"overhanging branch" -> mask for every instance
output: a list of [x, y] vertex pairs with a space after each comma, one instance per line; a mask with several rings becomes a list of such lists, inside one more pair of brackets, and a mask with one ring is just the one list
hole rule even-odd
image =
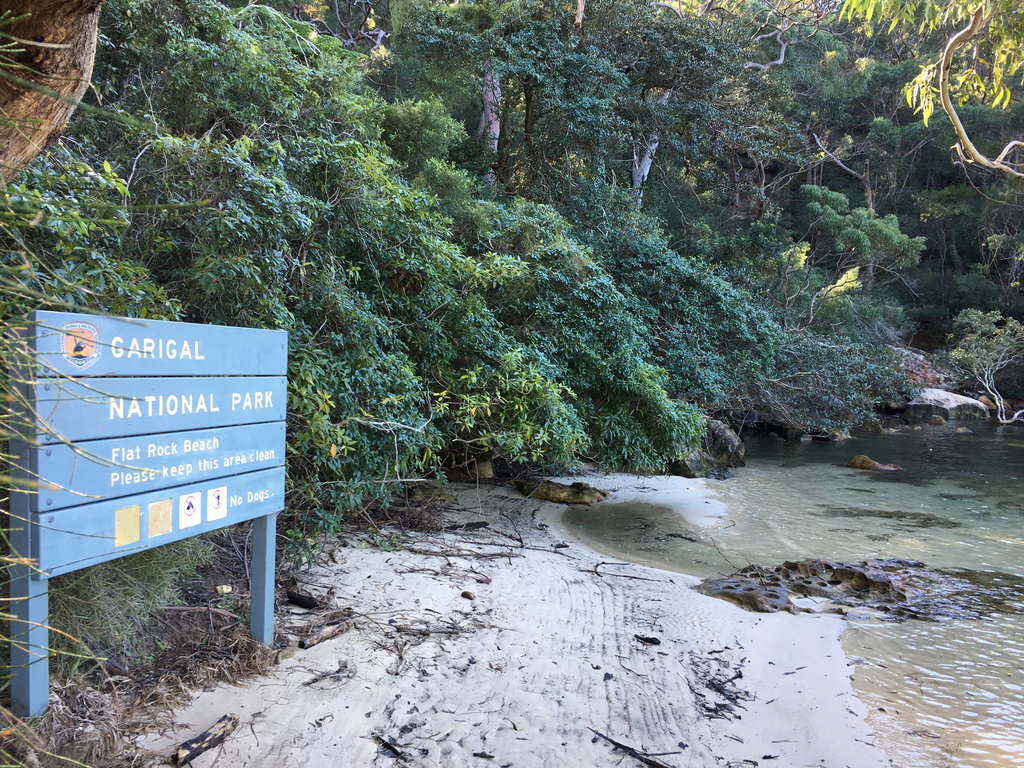
[[939, 67], [939, 85], [940, 101], [944, 110], [952, 122], [957, 141], [954, 147], [960, 160], [966, 164], [974, 164], [1019, 178], [1024, 178], [1024, 162], [1011, 162], [1007, 159], [1011, 153], [1024, 148], [1022, 141], [1011, 141], [994, 160], [982, 153], [971, 140], [958, 114], [950, 96], [949, 81], [949, 74], [953, 58], [958, 50], [981, 32], [991, 22], [992, 14], [985, 14], [985, 3], [980, 3], [975, 11], [969, 24], [950, 39], [943, 51]]

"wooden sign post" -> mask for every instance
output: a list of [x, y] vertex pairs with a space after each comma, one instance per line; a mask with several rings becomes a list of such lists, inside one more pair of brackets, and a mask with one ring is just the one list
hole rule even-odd
[[29, 317], [11, 373], [17, 395], [9, 414], [13, 426], [10, 537], [12, 553], [11, 624], [12, 708], [22, 717], [45, 713], [49, 696], [48, 578], [244, 521], [253, 520], [252, 605], [250, 627], [254, 639], [272, 643], [276, 517], [284, 504], [287, 332], [37, 311]]

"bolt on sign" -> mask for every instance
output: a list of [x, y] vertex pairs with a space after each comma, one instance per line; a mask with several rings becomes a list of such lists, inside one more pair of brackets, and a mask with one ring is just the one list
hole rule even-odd
[[15, 562], [11, 583], [11, 629], [12, 703], [18, 715], [41, 715], [49, 705], [48, 578], [244, 521], [253, 521], [253, 547], [251, 633], [267, 645], [273, 640], [274, 540], [277, 514], [284, 508], [287, 332], [39, 311], [21, 328], [10, 368], [16, 396], [9, 413], [12, 429], [11, 549]]

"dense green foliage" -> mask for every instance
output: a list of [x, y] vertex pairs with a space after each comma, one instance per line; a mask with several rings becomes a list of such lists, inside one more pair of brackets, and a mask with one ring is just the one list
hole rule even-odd
[[[1021, 315], [1022, 220], [1015, 189], [999, 177], [969, 176], [951, 164], [941, 126], [919, 124], [906, 104], [902, 86], [917, 73], [912, 56], [936, 51], [940, 36], [862, 28], [833, 14], [814, 37], [792, 45], [782, 66], [751, 66], [774, 57], [771, 40], [752, 40], [744, 3], [711, 17], [615, 0], [590, 0], [578, 31], [569, 4], [540, 0], [448, 4], [411, 0], [377, 4], [351, 46], [325, 32], [352, 24], [323, 5], [245, 5], [207, 0], [110, 0], [104, 8], [92, 99], [102, 108], [78, 113], [67, 136], [8, 187], [2, 212], [3, 318], [40, 306], [290, 330], [288, 496], [293, 553], [309, 552], [345, 511], [375, 499], [386, 503], [402, 481], [430, 476], [482, 455], [563, 467], [585, 458], [606, 465], [657, 471], [699, 436], [703, 413], [748, 412], [821, 435], [869, 418], [876, 404], [906, 390], [888, 344], [944, 340], [948, 324], [965, 307]], [[962, 111], [973, 131], [999, 145], [1010, 133], [1021, 107], [969, 106]], [[501, 86], [492, 99], [501, 130], [495, 151], [479, 133], [486, 79]]]

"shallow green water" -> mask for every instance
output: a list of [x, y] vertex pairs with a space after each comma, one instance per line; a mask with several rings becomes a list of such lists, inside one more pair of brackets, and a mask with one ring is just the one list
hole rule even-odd
[[[708, 482], [729, 511], [724, 519], [706, 528], [692, 528], [669, 506], [631, 503], [570, 510], [564, 523], [589, 545], [625, 558], [704, 577], [728, 573], [747, 564], [778, 564], [784, 560], [820, 557], [857, 561], [878, 556], [921, 560], [933, 569], [1001, 574], [1004, 580], [1024, 579], [1024, 429], [967, 424], [975, 434], [957, 436], [953, 425], [906, 430], [895, 434], [864, 435], [846, 443], [782, 442], [762, 437], [748, 444], [748, 464], [730, 480]], [[873, 712], [871, 721], [898, 768], [984, 767], [1017, 768], [1024, 766], [1024, 614], [1010, 610], [973, 621], [905, 622], [851, 621], [843, 642], [855, 666], [854, 686]], [[900, 472], [876, 473], [847, 469], [844, 462], [860, 453], [903, 467]]]

